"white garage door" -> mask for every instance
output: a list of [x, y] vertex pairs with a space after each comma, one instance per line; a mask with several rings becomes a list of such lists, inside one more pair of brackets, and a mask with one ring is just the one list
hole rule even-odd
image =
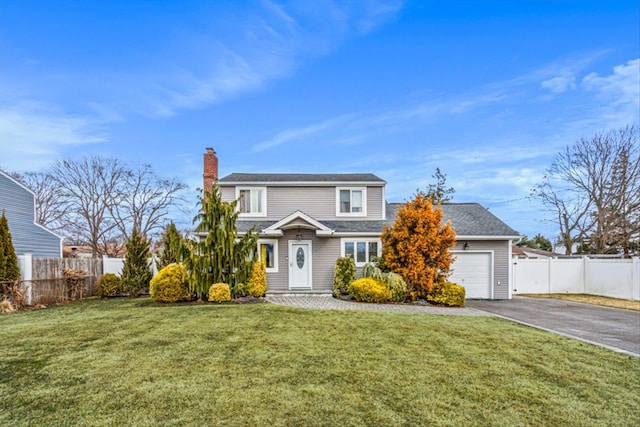
[[491, 268], [492, 254], [484, 252], [475, 253], [467, 252], [459, 252], [455, 254], [456, 258], [452, 266], [453, 272], [448, 281], [464, 286], [466, 290], [466, 298], [479, 299], [491, 299]]

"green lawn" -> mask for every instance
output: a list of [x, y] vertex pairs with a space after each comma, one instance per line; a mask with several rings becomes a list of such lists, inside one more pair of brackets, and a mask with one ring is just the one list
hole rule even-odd
[[147, 425], [356, 426], [481, 425], [494, 426], [543, 425], [553, 426], [634, 425], [640, 417], [640, 359], [494, 318], [394, 313], [309, 311], [265, 304], [233, 305], [150, 306], [147, 300], [123, 299], [85, 302], [0, 317], [0, 399], [0, 425]]

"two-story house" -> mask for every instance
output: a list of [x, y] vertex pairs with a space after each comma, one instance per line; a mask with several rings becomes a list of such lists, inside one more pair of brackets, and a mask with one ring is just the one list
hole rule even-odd
[[[243, 233], [255, 226], [260, 235], [257, 250], [259, 259], [267, 265], [268, 293], [331, 293], [335, 262], [338, 257], [353, 257], [358, 268], [382, 253], [380, 237], [385, 224], [393, 225], [399, 204], [386, 203], [384, 180], [371, 173], [343, 174], [283, 174], [233, 173], [217, 180], [224, 201], [238, 200], [239, 215], [237, 225], [239, 232]], [[517, 233], [480, 205], [470, 204], [446, 204], [442, 206], [445, 220], [450, 219], [458, 235], [458, 242], [453, 250], [456, 255], [451, 280], [466, 287], [468, 298], [504, 299], [511, 298], [511, 280], [510, 257], [512, 240], [520, 238]], [[208, 189], [217, 178], [218, 160], [212, 148], [204, 154], [204, 186]]]
[[62, 257], [62, 238], [39, 224], [35, 222], [35, 194], [21, 183], [0, 170], [0, 213], [3, 209], [8, 222], [14, 248], [18, 256], [29, 252], [35, 257]]

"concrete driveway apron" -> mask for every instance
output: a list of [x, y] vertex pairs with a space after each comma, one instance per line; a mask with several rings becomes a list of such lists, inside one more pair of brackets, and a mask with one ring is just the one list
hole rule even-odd
[[631, 310], [619, 309], [566, 301], [557, 299], [542, 298], [515, 297], [511, 300], [466, 300], [466, 306], [488, 312], [517, 322], [577, 339], [640, 357], [640, 312]]

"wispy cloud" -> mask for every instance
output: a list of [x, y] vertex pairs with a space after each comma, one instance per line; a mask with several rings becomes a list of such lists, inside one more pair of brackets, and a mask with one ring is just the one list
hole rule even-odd
[[257, 9], [242, 19], [236, 18], [237, 33], [234, 37], [218, 38], [213, 28], [211, 34], [193, 33], [182, 33], [181, 45], [198, 45], [198, 52], [186, 57], [184, 53], [175, 55], [179, 60], [182, 54], [185, 63], [167, 65], [160, 63], [158, 69], [148, 70], [152, 75], [130, 75], [128, 81], [120, 81], [119, 86], [139, 88], [129, 102], [134, 110], [150, 117], [163, 117], [175, 115], [181, 111], [202, 108], [253, 91], [260, 90], [273, 82], [291, 75], [299, 65], [307, 59], [327, 55], [348, 39], [370, 31], [393, 17], [401, 7], [402, 3], [398, 1], [378, 1], [366, 2], [359, 6], [349, 3], [317, 2], [309, 3], [305, 2], [279, 3], [261, 0]]
[[584, 77], [582, 83], [587, 90], [595, 92], [603, 98], [617, 105], [631, 105], [640, 108], [640, 76], [640, 59], [629, 60], [626, 64], [615, 66], [612, 74], [605, 76], [600, 76], [596, 73], [591, 73]]
[[553, 93], [562, 93], [576, 88], [576, 77], [572, 73], [566, 72], [561, 75], [541, 82], [541, 87], [548, 89]]
[[4, 167], [13, 169], [36, 168], [50, 162], [64, 146], [70, 146], [100, 143], [107, 140], [107, 134], [103, 126], [92, 117], [71, 114], [63, 112], [53, 107], [33, 102], [25, 102], [15, 106], [0, 108], [0, 145], [3, 155], [1, 160]]
[[280, 132], [270, 139], [257, 144], [252, 149], [253, 152], [260, 152], [269, 149], [274, 148], [286, 143], [298, 141], [303, 138], [307, 139], [312, 135], [317, 134], [334, 127], [340, 124], [344, 124], [348, 122], [350, 117], [349, 115], [345, 115], [332, 118], [319, 123], [303, 127], [288, 129]]

